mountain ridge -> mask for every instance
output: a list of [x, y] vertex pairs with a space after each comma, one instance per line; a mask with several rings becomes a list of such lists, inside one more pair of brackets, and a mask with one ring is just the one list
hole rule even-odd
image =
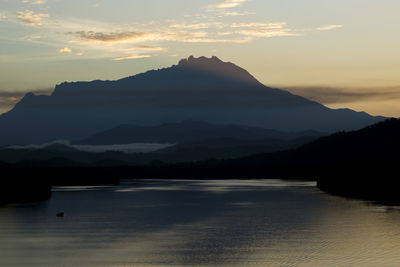
[[295, 132], [283, 132], [270, 129], [261, 128], [246, 126], [229, 124], [225, 125], [216, 125], [201, 121], [196, 121], [192, 120], [175, 123], [166, 123], [161, 125], [147, 126], [139, 126], [127, 124], [117, 126], [102, 132], [96, 133], [84, 139], [72, 142], [75, 144], [94, 145], [112, 145], [136, 143], [173, 143], [177, 144], [182, 143], [203, 141], [208, 139], [225, 138], [235, 138], [243, 140], [259, 140], [269, 138], [284, 140], [294, 139], [305, 136], [322, 136], [325, 134], [313, 131]]

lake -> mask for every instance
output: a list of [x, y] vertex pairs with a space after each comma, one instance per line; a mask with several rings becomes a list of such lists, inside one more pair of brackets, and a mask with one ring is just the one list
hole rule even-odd
[[[313, 182], [271, 180], [183, 181], [172, 180], [131, 181], [116, 187], [65, 187], [55, 188], [50, 201], [32, 204], [0, 206], [0, 266], [196, 266], [400, 266], [400, 208], [380, 205], [328, 195], [318, 190]], [[56, 217], [57, 212], [65, 212], [64, 218]]]

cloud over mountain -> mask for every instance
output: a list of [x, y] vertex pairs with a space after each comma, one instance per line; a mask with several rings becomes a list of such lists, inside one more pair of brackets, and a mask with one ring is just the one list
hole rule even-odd
[[325, 104], [350, 103], [359, 101], [364, 100], [370, 101], [377, 100], [392, 100], [396, 99], [400, 100], [400, 86], [384, 87], [369, 87], [371, 88], [363, 87], [358, 88], [354, 87], [350, 88], [346, 88], [322, 86], [299, 86], [295, 87], [290, 87], [286, 88], [291, 92], [319, 102]]

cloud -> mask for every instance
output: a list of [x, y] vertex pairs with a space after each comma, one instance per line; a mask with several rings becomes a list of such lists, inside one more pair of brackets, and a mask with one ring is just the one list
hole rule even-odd
[[33, 42], [47, 45], [62, 53], [71, 53], [71, 55], [85, 55], [85, 58], [106, 58], [118, 60], [135, 59], [144, 55], [155, 55], [160, 51], [167, 51], [174, 54], [168, 48], [180, 43], [226, 43], [239, 44], [252, 42], [258, 39], [285, 36], [300, 36], [299, 32], [288, 28], [285, 22], [249, 22], [232, 23], [220, 18], [220, 16], [237, 16], [251, 14], [247, 12], [233, 12], [227, 8], [238, 6], [247, 1], [221, 1], [214, 13], [206, 13], [210, 18], [188, 18], [182, 21], [170, 20], [162, 21], [153, 21], [146, 23], [132, 23], [126, 24], [110, 23], [85, 19], [60, 17], [46, 19], [43, 25], [41, 20], [49, 16], [45, 14], [36, 14], [31, 11], [18, 12], [19, 20], [28, 25], [42, 26], [43, 31], [40, 40], [29, 39]]
[[293, 32], [291, 30], [287, 29], [276, 30], [262, 29], [250, 29], [246, 30], [243, 30], [237, 31], [237, 33], [248, 36], [256, 37], [260, 38], [264, 37], [265, 38], [277, 37], [294, 36], [302, 36], [302, 34]]
[[199, 29], [218, 28], [222, 28], [226, 25], [223, 23], [219, 22], [215, 22], [213, 23], [205, 23], [187, 24], [173, 24], [169, 25], [170, 28], [181, 29], [195, 29], [193, 30]]
[[149, 46], [147, 45], [140, 45], [134, 48], [133, 49], [133, 50], [150, 51], [162, 51], [166, 49], [162, 47]]
[[[8, 103], [14, 105], [16, 101], [18, 101], [25, 96], [28, 92], [29, 91], [0, 91], [0, 103]], [[41, 94], [47, 95], [52, 94], [50, 93], [54, 90], [50, 89], [44, 89], [42, 90], [36, 90], [32, 91], [33, 93], [43, 95]]]
[[18, 91], [14, 91], [0, 90], [0, 98], [2, 99], [6, 99], [9, 101], [14, 98], [19, 99], [26, 95], [27, 93], [31, 92], [37, 95], [50, 95], [53, 91], [53, 89], [34, 89], [36, 90]]
[[9, 98], [5, 98], [0, 96], [0, 114], [4, 113], [12, 109], [15, 105], [15, 101], [10, 101]]
[[[154, 31], [143, 32], [129, 31], [102, 32], [88, 31], [69, 32], [68, 35], [72, 35], [80, 38], [71, 42], [78, 43], [97, 43], [105, 44], [108, 46], [123, 44], [135, 43], [152, 42], [164, 41], [185, 42], [190, 39], [191, 40], [205, 38], [207, 37], [209, 33], [204, 31], [171, 30], [159, 31], [154, 30]], [[150, 49], [150, 47], [143, 46], [142, 49], [145, 48]], [[127, 48], [120, 47], [121, 50], [126, 50]], [[159, 51], [162, 49], [158, 48], [157, 50]], [[105, 48], [103, 45], [101, 48]], [[140, 49], [140, 46], [136, 47]]]
[[234, 28], [256, 28], [273, 29], [280, 29], [284, 27], [287, 23], [285, 22], [266, 23], [260, 22], [250, 22], [248, 23], [235, 23], [231, 24], [231, 27]]
[[337, 29], [342, 28], [345, 26], [343, 25], [327, 25], [323, 26], [316, 28], [317, 30], [321, 31], [325, 31]]
[[187, 29], [204, 29], [209, 28], [209, 25], [206, 23], [198, 23], [196, 24], [172, 24], [169, 26], [170, 28]]
[[224, 9], [237, 7], [248, 1], [249, 0], [225, 0], [225, 1], [215, 4], [209, 5], [208, 8], [211, 9]]
[[222, 36], [226, 36], [235, 34], [233, 33], [235, 32], [228, 31], [224, 32], [218, 32], [217, 35]]
[[210, 38], [192, 38], [186, 39], [182, 42], [191, 43], [239, 43], [247, 43], [253, 40], [254, 39], [250, 37], [246, 37], [244, 38], [228, 39]]
[[28, 36], [24, 39], [26, 40], [33, 41], [33, 40], [37, 40], [42, 38], [42, 36], [38, 35], [32, 35]]
[[[18, 101], [23, 98], [23, 96], [29, 91], [4, 91], [0, 90], [0, 114], [4, 112], [6, 112], [13, 108]], [[36, 94], [45, 95], [50, 95], [53, 90], [54, 89], [45, 89], [41, 90], [36, 90], [32, 91]]]
[[127, 60], [131, 59], [135, 59], [148, 58], [152, 57], [152, 55], [142, 55], [134, 54], [132, 55], [124, 55], [120, 57], [114, 58], [111, 60], [118, 61]]
[[[211, 39], [209, 36], [210, 34], [200, 37], [187, 38], [183, 40], [184, 42], [213, 43], [229, 43], [227, 42], [236, 43], [245, 43], [251, 41], [255, 38], [266, 38], [282, 36], [301, 36], [302, 34], [295, 32], [288, 28], [286, 28], [286, 22], [280, 22], [269, 23], [259, 22], [233, 23], [229, 25], [222, 23], [209, 23], [187, 24], [173, 24], [169, 26], [173, 28], [194, 29], [204, 29], [215, 28], [222, 29], [228, 27], [233, 28], [238, 30], [234, 31], [223, 31], [215, 33], [216, 37]], [[246, 38], [219, 39], [222, 36], [235, 35], [235, 34], [244, 35], [248, 37]]]
[[46, 0], [22, 0], [23, 4], [24, 3], [35, 5], [41, 5], [46, 4]]
[[62, 53], [71, 53], [72, 51], [70, 48], [66, 47], [62, 48], [57, 52]]
[[265, 23], [261, 22], [250, 22], [248, 23], [233, 23], [230, 27], [241, 29], [236, 31], [236, 33], [257, 38], [269, 38], [273, 37], [292, 36], [301, 36], [303, 34], [297, 33], [286, 27], [286, 22]]
[[[151, 52], [155, 52], [164, 51], [165, 49], [166, 48], [156, 46], [142, 45], [138, 45], [138, 46], [126, 48], [124, 48], [118, 49], [125, 55], [121, 57], [116, 57], [119, 58], [123, 58], [130, 57], [127, 59], [131, 59], [137, 57], [138, 55], [142, 56], [141, 52], [147, 52], [147, 53]], [[143, 55], [147, 57], [149, 55]]]
[[8, 19], [7, 15], [0, 13], [0, 21], [4, 21]]
[[25, 10], [27, 11], [22, 11], [16, 12], [18, 20], [20, 20], [23, 24], [31, 26], [35, 26], [40, 27], [42, 26], [41, 20], [44, 18], [50, 17], [49, 16], [48, 14], [34, 14], [34, 12], [29, 10]]
[[257, 14], [254, 12], [249, 12], [245, 11], [245, 12], [227, 11], [224, 11], [220, 13], [219, 14], [220, 17], [237, 16], [244, 16]]
[[389, 100], [400, 99], [400, 86], [389, 87], [361, 88], [344, 88], [336, 87], [314, 86], [299, 86], [295, 87], [290, 87], [284, 88], [293, 93], [318, 102], [324, 104], [329, 104], [352, 103], [361, 101], [376, 100]]
[[122, 32], [105, 32], [85, 31], [79, 31], [75, 32], [69, 32], [68, 34], [77, 36], [78, 37], [83, 40], [91, 42], [115, 43], [134, 41], [140, 41], [147, 38], [151, 36], [151, 33], [141, 32], [128, 31], [126, 32], [120, 31]]

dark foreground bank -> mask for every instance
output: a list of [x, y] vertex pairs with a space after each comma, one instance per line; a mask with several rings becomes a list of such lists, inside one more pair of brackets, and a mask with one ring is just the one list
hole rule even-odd
[[112, 171], [106, 168], [86, 168], [82, 167], [68, 168], [57, 168], [13, 167], [1, 167], [2, 177], [0, 187], [0, 204], [19, 203], [34, 202], [48, 200], [51, 196], [51, 192], [52, 186], [57, 186], [102, 185], [113, 185], [118, 184], [119, 179], [115, 177]]
[[347, 197], [374, 201], [389, 205], [400, 205], [399, 174], [397, 170], [397, 162], [370, 161], [357, 164], [352, 163], [351, 165], [345, 163], [336, 166], [318, 179], [317, 186], [320, 189], [331, 194]]
[[40, 179], [25, 178], [21, 177], [21, 178], [9, 180], [10, 179], [2, 179], [0, 189], [0, 204], [19, 203], [35, 202], [47, 200], [51, 197], [51, 193], [52, 185], [48, 181]]

